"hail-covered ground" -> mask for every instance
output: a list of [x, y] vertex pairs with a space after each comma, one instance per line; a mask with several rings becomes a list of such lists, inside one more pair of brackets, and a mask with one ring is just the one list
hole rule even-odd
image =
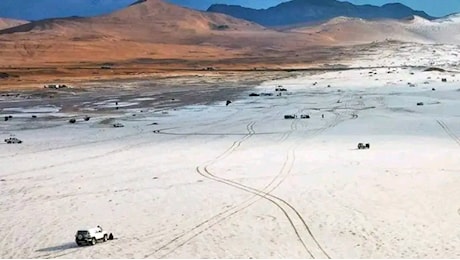
[[[453, 71], [439, 71], [398, 65], [392, 68], [361, 69], [298, 75], [294, 78], [266, 82], [253, 89], [243, 91], [226, 107], [226, 101], [157, 109], [132, 107], [153, 99], [141, 94], [120, 101], [112, 96], [103, 101], [81, 104], [93, 114], [89, 122], [79, 115], [75, 124], [67, 123], [71, 112], [62, 111], [58, 104], [49, 105], [44, 101], [15, 107], [12, 101], [2, 108], [1, 139], [15, 135], [23, 144], [0, 144], [0, 231], [0, 258], [323, 258], [460, 258], [460, 111], [460, 75]], [[74, 241], [76, 231], [98, 225], [115, 235], [115, 240], [93, 246], [77, 247]], [[115, 116], [96, 112], [117, 107], [120, 113]], [[357, 149], [358, 143], [369, 144], [371, 149]], [[275, 91], [279, 84], [288, 91]], [[2, 121], [6, 115], [13, 115], [12, 119]], [[293, 115], [294, 119], [285, 119], [285, 115]], [[112, 127], [119, 122], [125, 127]]]

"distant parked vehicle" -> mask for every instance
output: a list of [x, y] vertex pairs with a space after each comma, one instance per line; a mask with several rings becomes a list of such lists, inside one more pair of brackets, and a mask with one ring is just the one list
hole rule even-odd
[[364, 143], [359, 143], [358, 145], [358, 149], [361, 150], [366, 149], [370, 149], [370, 145], [369, 143], [363, 144]]
[[8, 138], [4, 140], [6, 142], [4, 143], [11, 144], [21, 144], [22, 142], [23, 141], [19, 139], [14, 137], [9, 137], [11, 138]]
[[103, 230], [99, 225], [98, 227], [94, 228], [78, 230], [75, 236], [75, 241], [78, 246], [89, 245], [94, 245], [98, 242], [103, 241], [101, 242], [106, 242], [109, 238], [109, 236], [107, 232]]
[[124, 125], [120, 123], [117, 123], [113, 124], [113, 127], [116, 128], [120, 128], [124, 127]]
[[260, 96], [260, 95], [256, 93], [252, 93], [248, 95], [251, 97]]
[[276, 91], [278, 91], [283, 92], [288, 90], [285, 88], [280, 85], [281, 86], [276, 87], [275, 90]]
[[310, 115], [301, 115], [301, 119], [310, 119]]
[[419, 102], [418, 101], [417, 106], [423, 106], [425, 104], [423, 102]]
[[297, 115], [286, 115], [285, 114], [284, 119], [296, 119], [297, 117]]

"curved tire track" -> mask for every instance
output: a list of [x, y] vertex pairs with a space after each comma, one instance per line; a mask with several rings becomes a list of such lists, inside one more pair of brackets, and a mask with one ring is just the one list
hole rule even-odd
[[[290, 148], [279, 174], [267, 185], [261, 189], [256, 189], [231, 180], [219, 177], [214, 174], [209, 170], [209, 166], [226, 157], [239, 147], [243, 141], [255, 134], [252, 128], [253, 124], [247, 126], [249, 134], [245, 137], [236, 142], [228, 149], [205, 166], [195, 168], [197, 173], [206, 178], [238, 189], [253, 194], [250, 198], [237, 205], [236, 205], [201, 223], [190, 230], [178, 236], [153, 252], [151, 255], [166, 249], [171, 245], [176, 244], [174, 247], [160, 257], [164, 258], [187, 243], [202, 233], [230, 217], [240, 212], [254, 204], [260, 200], [264, 199], [275, 205], [285, 215], [293, 229], [296, 236], [302, 244], [310, 258], [320, 255], [321, 258], [331, 258], [321, 246], [311, 231], [306, 222], [301, 215], [291, 204], [279, 197], [272, 195], [271, 192], [281, 185], [291, 172], [295, 161], [295, 147]], [[297, 128], [297, 119], [291, 125], [291, 130], [283, 136], [281, 141], [285, 141]], [[318, 247], [314, 254], [307, 243], [313, 244]]]

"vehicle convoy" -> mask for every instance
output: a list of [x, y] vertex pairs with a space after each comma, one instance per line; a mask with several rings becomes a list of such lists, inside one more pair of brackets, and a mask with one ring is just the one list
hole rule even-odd
[[107, 232], [103, 230], [99, 225], [98, 227], [94, 228], [78, 230], [75, 236], [75, 241], [78, 246], [87, 245], [94, 245], [98, 242], [102, 241], [103, 242], [107, 242], [105, 241], [109, 240], [109, 236]]

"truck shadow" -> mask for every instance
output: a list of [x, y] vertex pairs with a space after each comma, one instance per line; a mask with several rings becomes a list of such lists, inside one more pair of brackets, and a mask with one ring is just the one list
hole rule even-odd
[[50, 247], [40, 249], [35, 252], [50, 252], [63, 251], [75, 248], [79, 248], [78, 247], [75, 242], [71, 243], [66, 243], [61, 245]]

